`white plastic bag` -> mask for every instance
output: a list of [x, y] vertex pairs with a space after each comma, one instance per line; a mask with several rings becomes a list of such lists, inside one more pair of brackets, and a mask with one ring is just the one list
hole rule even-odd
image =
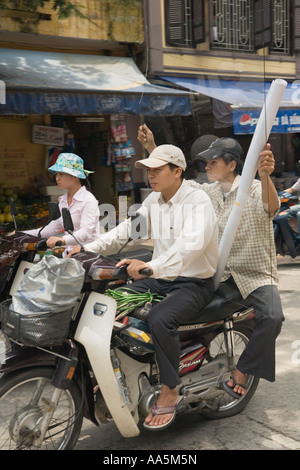
[[17, 290], [12, 298], [12, 302], [11, 309], [22, 314], [37, 312], [60, 312], [71, 308], [75, 303], [81, 291], [84, 281], [85, 271], [80, 262], [71, 258], [58, 258], [52, 255], [45, 255], [42, 260], [29, 269], [25, 274]]

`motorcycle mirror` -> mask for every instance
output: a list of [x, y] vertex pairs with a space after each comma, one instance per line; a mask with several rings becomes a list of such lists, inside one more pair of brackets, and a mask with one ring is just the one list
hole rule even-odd
[[66, 232], [73, 232], [74, 228], [74, 227], [70, 213], [68, 209], [67, 208], [63, 208], [62, 210], [63, 224]]
[[57, 202], [51, 201], [49, 201], [47, 205], [48, 205], [49, 216], [49, 220], [42, 226], [38, 233], [38, 237], [40, 237], [42, 231], [51, 221], [56, 220], [61, 216], [59, 207], [58, 206]]
[[68, 209], [66, 208], [62, 208], [62, 214], [64, 227], [65, 231], [72, 235], [75, 240], [81, 248], [80, 251], [83, 252], [85, 251], [83, 245], [78, 241], [73, 232], [74, 230], [74, 226], [72, 220], [71, 215]]
[[130, 210], [128, 214], [131, 220], [130, 235], [130, 240], [135, 240], [143, 238], [147, 235], [148, 231], [147, 227], [147, 223], [145, 217], [140, 213], [138, 211]]
[[17, 232], [17, 224], [15, 218], [17, 215], [17, 210], [15, 204], [15, 202], [13, 198], [11, 198], [10, 201], [10, 212], [13, 219], [15, 229]]
[[130, 233], [129, 240], [131, 241], [133, 239], [134, 231], [133, 226], [133, 222], [137, 219], [138, 215], [137, 211], [131, 210], [129, 210], [128, 213], [128, 215], [131, 220], [130, 229]]
[[61, 215], [59, 207], [57, 202], [51, 201], [48, 202], [49, 217], [50, 221], [57, 220]]
[[120, 254], [123, 249], [133, 240], [139, 239], [143, 237], [147, 232], [147, 227], [146, 220], [139, 212], [134, 210], [131, 208], [128, 212], [128, 216], [129, 216], [131, 220], [130, 227], [130, 234], [128, 239], [124, 245], [119, 250], [116, 255], [116, 259], [120, 261]]
[[10, 201], [10, 212], [13, 217], [18, 215], [17, 211], [16, 206], [15, 207], [15, 202], [13, 198], [11, 198]]

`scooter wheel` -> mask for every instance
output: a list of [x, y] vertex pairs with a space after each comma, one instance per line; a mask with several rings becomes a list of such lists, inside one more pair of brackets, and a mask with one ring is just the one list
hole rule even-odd
[[[251, 400], [255, 392], [259, 382], [259, 378], [249, 375], [247, 377], [247, 393], [239, 398], [235, 398], [227, 393], [226, 391], [220, 391], [215, 398], [207, 401], [207, 406], [204, 406], [201, 410], [201, 415], [202, 415], [209, 419], [219, 419], [233, 416], [241, 412]], [[245, 348], [248, 342], [252, 332], [251, 328], [239, 326], [234, 326], [234, 338], [236, 354], [235, 359], [237, 363], [239, 357]], [[215, 357], [219, 354], [221, 355], [226, 353], [226, 347], [223, 332], [221, 332], [213, 338], [209, 346], [210, 354]]]
[[75, 446], [81, 430], [83, 415], [81, 393], [73, 381], [67, 390], [62, 390], [47, 429], [42, 438], [39, 424], [51, 408], [53, 394], [57, 390], [51, 383], [55, 368], [37, 367], [3, 375], [0, 379], [0, 450], [70, 450]]

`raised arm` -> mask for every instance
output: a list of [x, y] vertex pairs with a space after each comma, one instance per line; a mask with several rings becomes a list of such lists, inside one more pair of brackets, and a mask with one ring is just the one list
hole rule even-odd
[[146, 124], [142, 124], [144, 125], [139, 126], [137, 138], [138, 140], [147, 150], [150, 154], [156, 147], [156, 143], [155, 145], [154, 137], [152, 131], [148, 128]]
[[266, 144], [266, 149], [261, 152], [259, 161], [258, 166], [258, 172], [261, 180], [262, 186], [262, 198], [266, 212], [270, 214], [274, 213], [278, 210], [279, 206], [279, 201], [276, 189], [270, 177], [275, 167], [275, 160], [272, 151], [269, 149], [271, 148], [270, 144]]

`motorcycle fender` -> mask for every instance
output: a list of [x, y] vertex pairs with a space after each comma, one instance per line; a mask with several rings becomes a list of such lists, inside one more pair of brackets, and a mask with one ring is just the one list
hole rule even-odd
[[88, 356], [98, 384], [104, 399], [114, 421], [120, 432], [123, 437], [134, 437], [139, 435], [140, 431], [128, 406], [125, 405], [112, 366], [110, 354], [110, 343], [116, 309], [116, 301], [110, 297], [94, 292], [92, 292], [89, 296], [83, 311], [75, 333], [75, 339], [84, 346]]
[[18, 288], [20, 283], [23, 278], [26, 271], [32, 267], [35, 264], [27, 261], [21, 261], [21, 262], [15, 275], [15, 277], [11, 286], [9, 293], [12, 297]]
[[27, 347], [24, 347], [12, 352], [7, 354], [2, 360], [0, 364], [0, 373], [11, 372], [16, 370], [30, 367], [45, 366], [55, 366], [57, 358], [53, 355], [39, 349]]

